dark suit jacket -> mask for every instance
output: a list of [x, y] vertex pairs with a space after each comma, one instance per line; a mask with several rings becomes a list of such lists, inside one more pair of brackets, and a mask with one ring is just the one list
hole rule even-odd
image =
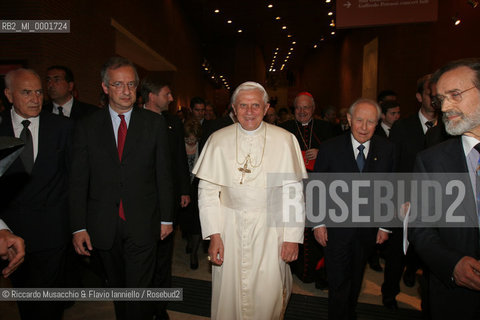
[[408, 118], [397, 120], [391, 128], [389, 139], [397, 145], [398, 163], [398, 172], [412, 172], [414, 165], [417, 153], [425, 148], [425, 137], [421, 123], [417, 112]]
[[178, 197], [182, 195], [190, 195], [190, 177], [186, 153], [184, 137], [184, 128], [180, 118], [167, 112], [162, 112], [162, 115], [165, 119], [167, 124], [169, 145], [172, 156], [172, 164], [174, 175], [173, 177], [175, 181], [174, 186], [175, 192], [175, 196]]
[[146, 109], [134, 108], [132, 112], [125, 143], [122, 160], [119, 160], [109, 109], [105, 108], [82, 119], [76, 124], [73, 146], [73, 156], [70, 186], [70, 214], [72, 231], [87, 229], [92, 241], [92, 245], [105, 251], [112, 247], [116, 229], [119, 203], [122, 199], [126, 220], [126, 231], [136, 245], [146, 245], [159, 239], [160, 221], [173, 221], [173, 190], [171, 176], [171, 158], [169, 149], [167, 128], [163, 117]]
[[[68, 224], [67, 177], [72, 126], [71, 120], [51, 114], [41, 114], [39, 121], [38, 144], [38, 153], [31, 174], [26, 173], [22, 161], [18, 157], [0, 180], [1, 191], [0, 216], [17, 235], [24, 238], [27, 252], [35, 252], [64, 246], [70, 238]], [[0, 136], [14, 136], [10, 112], [9, 110], [2, 114], [3, 121], [0, 125]]]
[[[73, 101], [72, 109], [70, 114], [70, 118], [75, 121], [82, 117], [83, 117], [96, 111], [100, 109], [100, 108], [90, 104], [82, 102], [74, 98]], [[45, 112], [52, 113], [53, 111], [53, 104], [50, 100], [50, 102], [45, 103], [42, 108], [42, 111]]]
[[[479, 228], [441, 228], [414, 228], [409, 233], [409, 238], [413, 244], [416, 251], [431, 271], [430, 280], [430, 292], [438, 296], [445, 295], [450, 302], [449, 307], [462, 305], [466, 309], [465, 302], [471, 298], [475, 303], [469, 303], [470, 307], [480, 308], [480, 293], [456, 286], [452, 280], [453, 270], [458, 261], [464, 256], [470, 256], [480, 260]], [[463, 149], [461, 138], [457, 136], [424, 151], [419, 154], [415, 166], [415, 171], [422, 172], [450, 173], [461, 172], [468, 172], [467, 164]], [[473, 190], [467, 186], [467, 193]], [[475, 211], [475, 204], [473, 204], [471, 209]], [[463, 313], [466, 310], [458, 310]]]
[[380, 122], [379, 122], [376, 127], [374, 134], [385, 138], [388, 138], [385, 131], [382, 127]]

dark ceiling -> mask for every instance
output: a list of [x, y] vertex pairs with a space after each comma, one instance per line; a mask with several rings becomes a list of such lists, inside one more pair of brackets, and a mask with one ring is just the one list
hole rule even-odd
[[[282, 71], [294, 68], [302, 61], [305, 54], [310, 50], [314, 50], [314, 45], [320, 45], [322, 41], [328, 41], [337, 36], [330, 33], [337, 28], [330, 26], [331, 21], [335, 19], [335, 1], [318, 0], [192, 0], [179, 0], [181, 6], [185, 12], [200, 40], [203, 54], [212, 68], [219, 74], [231, 75], [234, 62], [233, 49], [239, 43], [245, 43], [257, 45], [261, 49], [266, 66], [268, 72], [270, 68], [280, 72], [283, 63], [285, 65]], [[272, 60], [278, 47], [278, 51], [272, 68]], [[292, 53], [287, 58], [288, 52]], [[269, 4], [274, 6], [269, 8]], [[286, 25], [286, 29], [281, 28]], [[241, 29], [241, 34], [237, 31]], [[219, 12], [215, 13], [216, 8]], [[330, 11], [333, 15], [329, 16]]]

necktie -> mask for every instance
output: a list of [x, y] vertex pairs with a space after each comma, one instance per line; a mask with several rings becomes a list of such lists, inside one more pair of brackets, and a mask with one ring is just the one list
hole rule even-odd
[[21, 159], [24, 165], [25, 169], [28, 173], [31, 173], [33, 168], [34, 160], [33, 141], [31, 133], [28, 127], [29, 127], [30, 123], [32, 123], [28, 120], [23, 120], [22, 122], [23, 128], [20, 135], [20, 139], [25, 143], [24, 148], [20, 156]]
[[58, 108], [58, 114], [61, 116], [65, 116], [63, 112], [63, 107], [62, 106], [58, 106], [57, 110]]
[[426, 121], [425, 124], [427, 127], [427, 131], [434, 126], [434, 122], [432, 121]]
[[361, 145], [356, 148], [359, 150], [359, 153], [356, 159], [357, 165], [360, 172], [362, 172], [364, 168], [365, 163], [366, 161], [365, 156], [363, 150], [364, 152], [365, 147], [362, 143]]
[[[120, 162], [121, 162], [126, 137], [127, 133], [127, 127], [125, 119], [125, 117], [122, 113], [122, 115], [117, 115], [120, 117], [121, 121], [120, 125], [118, 129], [117, 144], [118, 153]], [[121, 219], [126, 220], [122, 200], [120, 200], [119, 209], [119, 215]]]

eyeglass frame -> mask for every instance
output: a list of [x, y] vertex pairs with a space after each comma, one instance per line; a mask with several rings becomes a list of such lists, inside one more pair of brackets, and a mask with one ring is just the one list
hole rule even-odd
[[136, 89], [138, 85], [136, 81], [133, 81], [126, 83], [118, 81], [117, 82], [111, 83], [109, 83], [109, 85], [118, 91], [122, 90], [126, 87], [125, 86], [131, 91]]
[[446, 95], [440, 95], [438, 94], [434, 96], [434, 100], [432, 100], [435, 106], [438, 102], [438, 107], [442, 107], [444, 100], [446, 99], [450, 102], [455, 104], [460, 103], [463, 99], [462, 94], [472, 89], [477, 87], [475, 84], [474, 86], [459, 92], [451, 92]]

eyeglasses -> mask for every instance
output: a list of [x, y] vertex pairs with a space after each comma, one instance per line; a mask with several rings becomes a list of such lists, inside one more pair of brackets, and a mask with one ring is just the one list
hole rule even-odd
[[448, 93], [445, 95], [436, 95], [435, 99], [434, 100], [434, 105], [437, 106], [441, 107], [442, 106], [445, 99], [452, 103], [460, 103], [462, 100], [462, 94], [476, 87], [477, 86], [473, 86], [473, 87], [467, 89], [459, 92], [457, 91], [452, 92]]
[[133, 81], [126, 83], [121, 82], [117, 81], [118, 82], [110, 83], [109, 83], [114, 89], [118, 91], [123, 90], [126, 85], [129, 90], [133, 90], [136, 89], [137, 85], [138, 84], [134, 81]]

